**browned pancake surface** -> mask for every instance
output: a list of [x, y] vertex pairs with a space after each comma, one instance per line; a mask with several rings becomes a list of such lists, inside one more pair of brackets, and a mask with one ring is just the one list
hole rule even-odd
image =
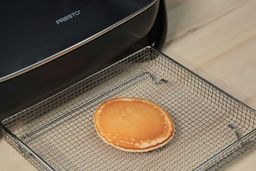
[[99, 136], [107, 143], [115, 147], [125, 151], [136, 152], [150, 151], [160, 147], [166, 144], [170, 140], [173, 135], [174, 131], [174, 126], [169, 114], [158, 105], [146, 100], [131, 98], [115, 98], [107, 101], [100, 106], [96, 111], [94, 115], [94, 122], [96, 130]]

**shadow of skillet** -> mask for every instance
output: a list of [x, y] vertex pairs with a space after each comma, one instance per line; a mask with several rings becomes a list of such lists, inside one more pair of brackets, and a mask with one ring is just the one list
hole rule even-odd
[[0, 140], [3, 138], [2, 127], [1, 123], [0, 126]]

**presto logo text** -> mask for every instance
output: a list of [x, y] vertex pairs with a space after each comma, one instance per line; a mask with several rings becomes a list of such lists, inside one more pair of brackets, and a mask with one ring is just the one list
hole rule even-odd
[[66, 22], [71, 19], [75, 17], [80, 15], [80, 10], [76, 11], [61, 18], [55, 21], [57, 23], [55, 24], [60, 24]]

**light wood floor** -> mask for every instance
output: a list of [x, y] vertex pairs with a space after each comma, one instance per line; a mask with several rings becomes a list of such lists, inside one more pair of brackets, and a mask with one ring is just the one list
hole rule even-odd
[[[164, 47], [164, 52], [179, 62], [185, 65], [200, 75], [209, 80], [219, 87], [223, 89], [252, 107], [256, 109], [256, 9], [256, 0], [180, 0], [176, 0], [169, 4], [172, 8], [168, 15], [170, 19], [169, 24], [170, 30], [168, 34], [170, 42]], [[256, 167], [256, 151], [253, 151], [224, 169], [228, 171], [254, 171]]]

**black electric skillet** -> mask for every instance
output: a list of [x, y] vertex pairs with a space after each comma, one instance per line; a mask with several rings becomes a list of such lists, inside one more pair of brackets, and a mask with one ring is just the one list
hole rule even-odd
[[0, 17], [1, 25], [0, 30], [1, 44], [0, 49], [1, 53], [0, 60], [0, 120], [4, 119], [12, 114], [49, 96], [79, 80], [98, 71], [103, 68], [144, 46], [151, 45], [159, 49], [164, 42], [166, 25], [164, 2], [157, 0], [131, 0], [127, 1], [113, 0], [88, 0], [84, 1], [80, 0], [73, 1], [69, 0], [60, 1], [24, 0], [0, 0]]

